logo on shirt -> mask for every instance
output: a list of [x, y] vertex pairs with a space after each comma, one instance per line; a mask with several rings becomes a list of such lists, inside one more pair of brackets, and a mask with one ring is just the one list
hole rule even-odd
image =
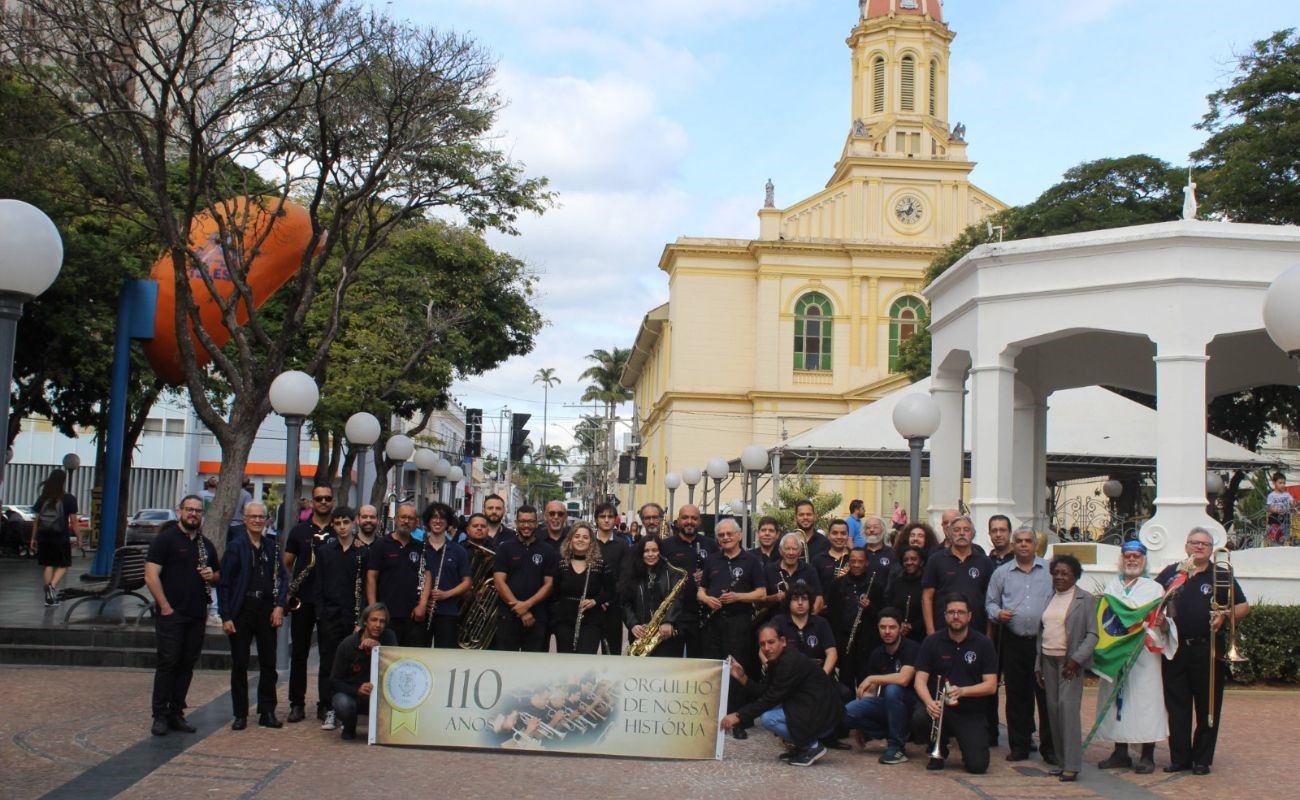
[[974, 664], [976, 660], [977, 656], [974, 651], [967, 651], [964, 655], [964, 659], [967, 664]]
[[1200, 590], [1202, 594], [1207, 596], [1211, 594], [1212, 589], [1211, 585], [1207, 583], [1203, 583], [1200, 587]]
[[731, 574], [733, 578], [738, 579], [742, 577], [744, 573], [743, 567], [735, 567], [731, 569]]
[[818, 644], [818, 637], [815, 635], [811, 635], [807, 637], [807, 645], [810, 647], [816, 647]]
[[878, 563], [883, 566], [887, 567], [891, 564], [891, 560], [887, 557], [881, 557]]
[[532, 562], [536, 565], [541, 565], [543, 561], [543, 555], [540, 553], [535, 553], [532, 557]]
[[414, 564], [418, 562], [419, 557], [417, 553], [411, 552], [409, 555], [409, 560]]
[[977, 580], [980, 576], [980, 570], [976, 567], [972, 567], [968, 570], [968, 574], [972, 580], [973, 579]]

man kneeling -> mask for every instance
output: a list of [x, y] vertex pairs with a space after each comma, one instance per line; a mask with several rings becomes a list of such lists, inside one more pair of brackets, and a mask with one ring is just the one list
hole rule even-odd
[[738, 725], [750, 726], [757, 719], [762, 726], [793, 746], [793, 750], [781, 757], [796, 766], [810, 766], [826, 754], [826, 748], [819, 740], [832, 734], [839, 723], [843, 710], [837, 686], [818, 663], [791, 647], [773, 624], [761, 626], [758, 636], [759, 646], [768, 667], [760, 685], [754, 686], [739, 663], [732, 661], [731, 673], [751, 701], [721, 721], [722, 730], [730, 730]]
[[878, 762], [889, 765], [906, 762], [905, 746], [911, 723], [912, 710], [917, 698], [912, 685], [920, 645], [913, 640], [902, 636], [902, 614], [895, 608], [885, 608], [878, 613], [878, 629], [882, 644], [873, 650], [866, 662], [867, 676], [856, 689], [858, 698], [845, 706], [845, 726], [854, 732], [860, 743], [869, 739], [885, 739], [888, 747]]
[[356, 739], [356, 725], [359, 714], [368, 713], [369, 699], [374, 687], [371, 672], [371, 651], [376, 645], [397, 646], [398, 642], [395, 634], [388, 629], [389, 613], [384, 603], [374, 603], [365, 608], [361, 615], [361, 629], [341, 640], [336, 652], [330, 677], [333, 690], [332, 705], [338, 722], [342, 729], [342, 738], [347, 740]]

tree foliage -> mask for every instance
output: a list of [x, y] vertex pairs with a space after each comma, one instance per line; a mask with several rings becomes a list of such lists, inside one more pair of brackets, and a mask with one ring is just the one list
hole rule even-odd
[[794, 522], [794, 507], [797, 502], [808, 500], [812, 502], [818, 518], [816, 524], [817, 528], [824, 531], [829, 529], [829, 524], [834, 518], [833, 512], [839, 507], [843, 498], [840, 492], [821, 493], [819, 481], [807, 472], [807, 464], [801, 460], [796, 463], [793, 471], [782, 478], [781, 484], [777, 491], [778, 505], [763, 504], [763, 515], [777, 518], [780, 531], [792, 531], [796, 529]]

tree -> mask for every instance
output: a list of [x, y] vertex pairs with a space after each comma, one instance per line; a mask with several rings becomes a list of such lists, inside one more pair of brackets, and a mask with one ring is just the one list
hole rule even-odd
[[[470, 39], [391, 20], [348, 0], [201, 0], [180, 4], [170, 0], [17, 0], [13, 11], [0, 16], [0, 57], [52, 97], [89, 138], [124, 197], [139, 209], [152, 235], [172, 260], [176, 301], [174, 321], [179, 336], [179, 355], [194, 411], [222, 445], [223, 476], [241, 476], [259, 425], [269, 412], [268, 386], [281, 371], [292, 365], [321, 376], [351, 288], [374, 252], [401, 226], [438, 208], [457, 213], [472, 227], [511, 231], [519, 212], [542, 210], [550, 201], [542, 180], [524, 178], [521, 167], [494, 148], [489, 136], [500, 102], [491, 89], [491, 59]], [[276, 220], [291, 197], [309, 211], [313, 231], [296, 274], [281, 291], [275, 314], [262, 316], [248, 274], [276, 226], [261, 223], [266, 213]], [[210, 211], [222, 231], [217, 243], [234, 292], [226, 297], [190, 237], [195, 218]], [[224, 530], [238, 497], [239, 480], [222, 480], [204, 525], [214, 537]], [[197, 301], [211, 297], [220, 308], [225, 345], [201, 326]], [[332, 308], [329, 323], [316, 341], [303, 342], [299, 334], [317, 302]], [[225, 415], [204, 395], [208, 372], [219, 377], [231, 394]], [[259, 192], [248, 174], [226, 168], [233, 161], [275, 178], [273, 191]], [[244, 206], [231, 199], [258, 193], [260, 201]], [[190, 285], [191, 276], [204, 282], [198, 298]], [[171, 173], [183, 163], [179, 184]]]
[[533, 384], [540, 383], [544, 386], [544, 417], [541, 442], [543, 452], [547, 451], [547, 430], [548, 424], [549, 390], [551, 386], [560, 384], [561, 380], [555, 374], [555, 368], [539, 368], [533, 379]]
[[1204, 174], [1200, 179], [1210, 209], [1237, 222], [1300, 225], [1300, 38], [1292, 28], [1255, 43], [1247, 53], [1237, 56], [1237, 72], [1230, 85], [1208, 95], [1209, 110], [1196, 127], [1211, 134], [1203, 146], [1191, 155]]
[[816, 527], [824, 531], [828, 529], [835, 510], [842, 503], [842, 494], [837, 492], [821, 493], [819, 481], [807, 472], [807, 464], [801, 460], [796, 463], [794, 470], [782, 478], [781, 484], [777, 491], [778, 505], [763, 504], [763, 514], [777, 519], [781, 531], [792, 531], [796, 529], [794, 522], [794, 507], [797, 502], [808, 500], [812, 502], [817, 515]]
[[600, 491], [602, 495], [607, 493], [614, 462], [613, 428], [618, 405], [632, 398], [632, 391], [620, 384], [622, 373], [631, 354], [631, 349], [615, 347], [612, 351], [601, 349], [594, 350], [585, 357], [596, 363], [579, 375], [579, 380], [591, 380], [580, 399], [583, 402], [599, 402], [605, 406], [605, 422], [607, 429], [603, 454], [603, 476], [600, 481]]

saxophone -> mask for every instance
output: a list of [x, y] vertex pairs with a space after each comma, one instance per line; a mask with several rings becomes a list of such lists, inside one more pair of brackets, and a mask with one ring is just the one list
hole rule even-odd
[[645, 626], [645, 633], [631, 644], [628, 650], [628, 656], [641, 657], [648, 656], [662, 641], [661, 627], [668, 611], [679, 596], [683, 588], [687, 583], [685, 570], [677, 567], [665, 560], [664, 562], [670, 571], [681, 573], [682, 577], [658, 606]]
[[301, 585], [312, 572], [316, 562], [316, 549], [318, 545], [318, 540], [323, 539], [324, 535], [319, 536], [313, 535], [311, 540], [310, 551], [310, 560], [306, 567], [297, 574], [290, 583], [287, 594], [286, 610], [292, 612], [296, 611], [302, 606], [302, 600], [298, 595]]

